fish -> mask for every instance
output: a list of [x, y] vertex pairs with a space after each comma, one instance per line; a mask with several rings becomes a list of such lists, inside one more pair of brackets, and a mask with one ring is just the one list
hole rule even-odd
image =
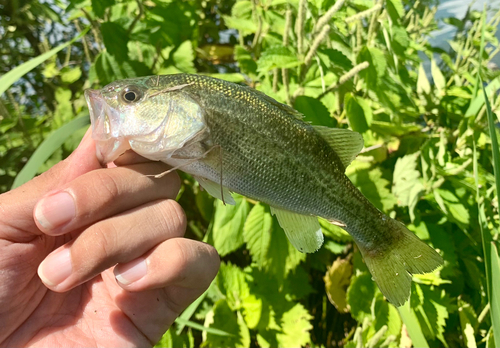
[[345, 175], [345, 170], [363, 147], [363, 138], [359, 133], [346, 129], [311, 125], [303, 120], [303, 115], [291, 107], [249, 87], [206, 76], [190, 74], [171, 75], [142, 77], [119, 80], [97, 90], [85, 90], [85, 96], [89, 107], [93, 139], [96, 143], [96, 154], [103, 163], [111, 162], [130, 149], [150, 160], [163, 162], [192, 175], [208, 193], [228, 204], [234, 204], [231, 192], [268, 204], [292, 244], [301, 252], [310, 253], [319, 250], [324, 240], [318, 217], [325, 219], [347, 231], [356, 243], [373, 278], [388, 301], [396, 306], [402, 306], [410, 296], [412, 275], [431, 272], [443, 264], [440, 254], [421, 240], [401, 223], [389, 217], [372, 205]]

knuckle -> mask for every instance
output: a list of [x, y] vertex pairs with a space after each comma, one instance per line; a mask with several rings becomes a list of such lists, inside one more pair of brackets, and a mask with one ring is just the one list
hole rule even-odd
[[175, 236], [182, 236], [186, 229], [187, 223], [187, 219], [184, 211], [180, 205], [175, 201], [171, 200], [167, 200], [159, 204], [159, 213], [157, 214], [160, 218], [160, 223], [162, 229], [167, 231]]
[[105, 169], [101, 170], [94, 171], [95, 179], [93, 182], [93, 190], [107, 201], [110, 201], [121, 193], [118, 185], [116, 181], [113, 176], [108, 173], [109, 171]]
[[[109, 221], [106, 223], [99, 223], [92, 226], [92, 238], [89, 238], [87, 242], [87, 248], [89, 252], [86, 254], [91, 254], [96, 255], [97, 260], [102, 260], [109, 259], [113, 254], [114, 246], [117, 244], [113, 237], [117, 234], [113, 232], [113, 224]], [[94, 251], [90, 252], [91, 248]]]

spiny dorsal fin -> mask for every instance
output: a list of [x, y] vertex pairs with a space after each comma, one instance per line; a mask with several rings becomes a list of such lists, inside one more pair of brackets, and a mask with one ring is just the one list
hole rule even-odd
[[336, 128], [332, 128], [321, 126], [312, 126], [327, 142], [335, 151], [346, 168], [356, 157], [364, 146], [364, 142], [361, 134], [347, 129]]
[[276, 216], [280, 225], [283, 229], [292, 245], [301, 252], [306, 253], [311, 253], [317, 251], [323, 243], [324, 239], [322, 231], [319, 223], [317, 217], [303, 215], [273, 207], [271, 207], [271, 213]]
[[207, 193], [216, 198], [223, 201], [225, 204], [235, 205], [234, 199], [228, 189], [225, 187], [222, 188], [224, 197], [222, 199], [221, 190], [221, 185], [210, 180], [195, 176], [194, 177]]

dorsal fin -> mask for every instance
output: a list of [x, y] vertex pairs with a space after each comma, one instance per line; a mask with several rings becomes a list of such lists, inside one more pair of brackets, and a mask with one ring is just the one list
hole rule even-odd
[[294, 247], [301, 252], [306, 253], [316, 252], [321, 246], [324, 240], [323, 234], [319, 223], [317, 217], [303, 215], [280, 209], [271, 206], [271, 213], [276, 216], [280, 225], [283, 229], [289, 240]]
[[346, 168], [356, 157], [364, 146], [364, 142], [361, 134], [347, 129], [336, 128], [332, 128], [321, 126], [312, 126], [335, 151]]

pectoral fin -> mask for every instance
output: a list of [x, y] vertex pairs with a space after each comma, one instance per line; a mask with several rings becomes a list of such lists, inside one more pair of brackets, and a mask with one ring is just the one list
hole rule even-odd
[[223, 201], [225, 204], [235, 205], [234, 199], [228, 189], [223, 186], [221, 191], [221, 185], [207, 179], [195, 176], [194, 177], [206, 192], [212, 196]]
[[280, 225], [285, 232], [289, 240], [295, 248], [301, 252], [310, 253], [317, 251], [323, 243], [324, 239], [320, 225], [316, 217], [312, 216], [301, 215], [277, 208], [271, 206], [271, 213], [276, 216]]
[[332, 128], [321, 126], [312, 126], [327, 142], [334, 150], [346, 168], [352, 162], [364, 146], [364, 142], [361, 134], [347, 129], [336, 128]]

